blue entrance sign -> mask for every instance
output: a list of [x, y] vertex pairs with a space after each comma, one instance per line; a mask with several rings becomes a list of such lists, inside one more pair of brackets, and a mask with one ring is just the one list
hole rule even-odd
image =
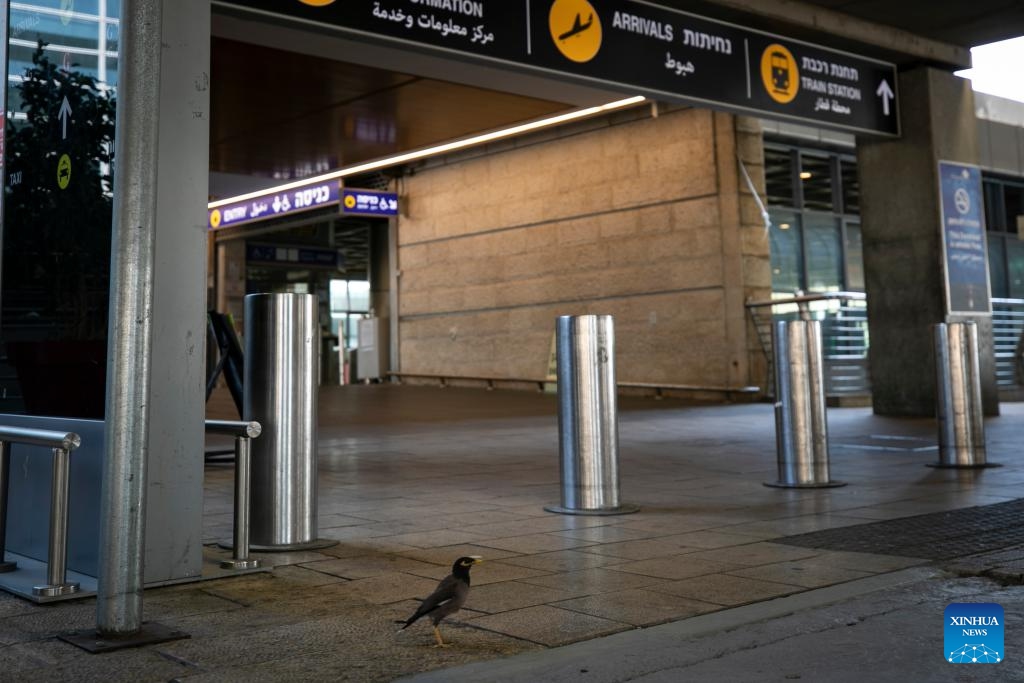
[[991, 305], [986, 250], [986, 238], [981, 173], [978, 167], [959, 163], [939, 161], [942, 228], [944, 254], [947, 310], [949, 314], [991, 314]]
[[342, 190], [342, 214], [347, 215], [382, 216], [398, 216], [398, 195], [393, 193], [351, 188], [347, 188]]
[[208, 225], [210, 229], [225, 228], [261, 220], [276, 218], [314, 209], [339, 204], [339, 185], [337, 180], [322, 182], [297, 186], [286, 191], [270, 192], [253, 196], [243, 201], [232, 202], [210, 209], [208, 217]]

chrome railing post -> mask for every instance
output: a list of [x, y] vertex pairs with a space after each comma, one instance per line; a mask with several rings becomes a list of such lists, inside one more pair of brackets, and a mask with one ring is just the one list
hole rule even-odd
[[227, 569], [254, 569], [260, 567], [260, 560], [249, 557], [250, 547], [251, 455], [252, 439], [258, 437], [262, 430], [261, 423], [254, 421], [245, 422], [206, 420], [206, 428], [208, 432], [234, 435], [235, 439], [234, 445], [235, 461], [233, 530], [232, 546], [234, 557], [220, 562], [221, 567]]
[[79, 582], [66, 582], [69, 477], [70, 459], [69, 450], [62, 448], [54, 448], [51, 488], [51, 500], [49, 532], [49, 555], [47, 569], [47, 584], [34, 586], [32, 590], [34, 595], [49, 597], [72, 594], [79, 590]]
[[8, 494], [10, 482], [10, 441], [0, 441], [0, 573], [12, 571], [17, 568], [17, 563], [4, 561], [6, 546], [6, 529], [8, 505]]
[[257, 568], [261, 565], [259, 559], [249, 559], [250, 501], [251, 454], [251, 439], [244, 436], [237, 436], [235, 440], [235, 456], [236, 468], [234, 485], [235, 490], [233, 534], [233, 546], [234, 550], [233, 559], [221, 561], [221, 567], [231, 569], [246, 569]]

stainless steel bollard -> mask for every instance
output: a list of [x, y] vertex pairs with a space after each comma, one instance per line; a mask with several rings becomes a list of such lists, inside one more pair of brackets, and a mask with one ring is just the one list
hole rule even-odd
[[544, 506], [547, 511], [566, 514], [589, 515], [610, 515], [637, 512], [638, 506], [620, 503], [619, 496], [617, 401], [614, 363], [614, 330], [612, 317], [607, 315], [560, 316], [556, 323], [556, 347], [559, 414], [559, 440], [561, 483], [561, 506]]
[[337, 542], [317, 539], [318, 522], [317, 499], [317, 394], [319, 330], [317, 296], [309, 294], [250, 294], [245, 299], [245, 349], [243, 403], [243, 420], [260, 422], [262, 434], [252, 445], [251, 494], [251, 549], [265, 551], [281, 551], [327, 547]]
[[937, 414], [939, 437], [939, 462], [929, 465], [942, 468], [976, 468], [998, 466], [986, 462], [986, 452], [979, 364], [977, 326], [974, 322], [939, 323], [934, 326]]
[[830, 480], [827, 424], [820, 322], [816, 321], [777, 321], [772, 327], [775, 375], [775, 408], [778, 481], [764, 483], [768, 486], [786, 488], [811, 488], [838, 487], [846, 484]]

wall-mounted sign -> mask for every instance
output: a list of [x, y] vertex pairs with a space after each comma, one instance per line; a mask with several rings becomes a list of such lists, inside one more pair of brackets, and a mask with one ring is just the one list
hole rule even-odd
[[899, 135], [895, 69], [892, 64], [694, 15], [638, 0], [526, 0], [522, 2], [475, 0], [352, 0], [320, 6], [297, 0], [215, 0], [215, 4], [252, 8], [266, 14], [290, 16], [366, 39], [405, 44], [475, 61], [500, 62], [570, 80], [601, 84], [631, 95], [642, 94], [659, 99], [698, 103], [774, 118], [807, 121], [818, 125], [885, 135]]
[[393, 193], [351, 188], [343, 188], [342, 193], [341, 210], [343, 215], [381, 216], [387, 217], [398, 215], [398, 195]]
[[335, 249], [327, 249], [312, 247], [282, 246], [274, 245], [247, 244], [246, 249], [246, 258], [248, 263], [253, 264], [288, 266], [293, 265], [307, 267], [339, 269], [344, 265], [342, 253]]
[[971, 165], [939, 161], [939, 174], [941, 205], [942, 233], [944, 250], [947, 310], [949, 314], [991, 314], [989, 277], [986, 250], [986, 235], [981, 174], [979, 168]]
[[223, 205], [210, 210], [208, 214], [208, 224], [210, 229], [225, 228], [261, 220], [270, 219], [323, 207], [339, 204], [339, 183], [335, 180], [325, 182], [313, 183], [281, 192], [270, 192], [245, 200]]

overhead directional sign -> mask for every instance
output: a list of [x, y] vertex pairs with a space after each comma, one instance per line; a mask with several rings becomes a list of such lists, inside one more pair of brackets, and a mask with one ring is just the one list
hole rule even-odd
[[339, 184], [337, 179], [297, 186], [285, 191], [271, 191], [211, 208], [208, 214], [208, 224], [210, 229], [226, 228], [259, 220], [264, 220], [338, 204], [339, 200]]
[[304, 24], [323, 25], [364, 40], [402, 43], [475, 61], [494, 62], [581, 82], [597, 83], [632, 94], [643, 94], [660, 99], [697, 103], [774, 118], [808, 121], [818, 125], [891, 136], [899, 134], [896, 71], [892, 64], [635, 0], [356, 0], [323, 4], [306, 0], [214, 0], [215, 4], [249, 8], [265, 15], [289, 15]]
[[394, 193], [352, 188], [345, 188], [342, 192], [341, 212], [345, 215], [385, 216], [398, 216], [398, 195]]

